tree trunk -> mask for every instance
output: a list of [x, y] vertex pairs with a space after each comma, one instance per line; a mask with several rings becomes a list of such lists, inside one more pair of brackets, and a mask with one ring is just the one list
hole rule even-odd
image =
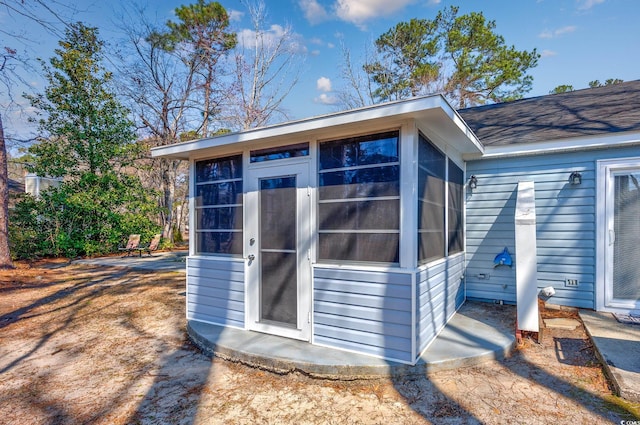
[[163, 160], [165, 168], [162, 174], [162, 180], [164, 200], [164, 206], [167, 211], [164, 219], [162, 237], [172, 242], [173, 242], [173, 232], [174, 214], [173, 214], [175, 195], [175, 173], [171, 169], [171, 165], [168, 160]]
[[13, 268], [11, 259], [9, 243], [8, 219], [9, 209], [9, 187], [7, 163], [7, 153], [1, 114], [0, 117], [0, 269]]

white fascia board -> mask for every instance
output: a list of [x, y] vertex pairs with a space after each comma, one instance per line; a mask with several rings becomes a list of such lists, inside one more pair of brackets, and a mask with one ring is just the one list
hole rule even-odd
[[378, 105], [295, 121], [209, 138], [184, 142], [155, 148], [151, 150], [152, 157], [162, 157], [178, 159], [188, 159], [192, 153], [199, 150], [282, 137], [297, 135], [301, 136], [316, 131], [340, 127], [361, 126], [363, 122], [375, 120], [386, 121], [393, 121], [410, 118], [419, 119], [429, 115], [434, 111], [442, 111], [449, 118], [450, 122], [438, 123], [443, 127], [454, 127], [456, 131], [468, 140], [473, 147], [469, 150], [482, 152], [482, 145], [456, 112], [441, 95], [428, 96]]
[[449, 117], [452, 120], [453, 124], [457, 126], [464, 135], [473, 145], [475, 150], [481, 154], [483, 154], [486, 148], [480, 141], [472, 130], [467, 125], [457, 111], [447, 102], [448, 108], [443, 108], [443, 110]]
[[463, 156], [465, 160], [485, 159], [505, 157], [545, 154], [596, 149], [622, 147], [631, 145], [640, 144], [640, 132], [627, 132], [623, 133], [612, 133], [605, 135], [599, 135], [561, 139], [551, 141], [521, 144], [516, 144], [492, 147], [493, 146], [485, 146], [483, 155], [473, 154], [468, 154]]

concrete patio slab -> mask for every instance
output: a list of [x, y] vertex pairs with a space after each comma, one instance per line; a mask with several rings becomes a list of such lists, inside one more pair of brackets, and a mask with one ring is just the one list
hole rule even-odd
[[594, 344], [596, 352], [604, 366], [605, 370], [611, 380], [618, 395], [630, 401], [640, 402], [640, 325], [624, 324], [618, 322], [611, 313], [597, 312], [589, 310], [580, 310], [579, 314], [587, 332]]
[[545, 328], [556, 329], [573, 330], [580, 326], [580, 322], [578, 320], [569, 318], [550, 318], [548, 319], [544, 319]]
[[315, 345], [305, 342], [245, 330], [223, 327], [195, 321], [188, 321], [188, 332], [195, 344], [208, 354], [278, 373], [298, 372], [312, 377], [343, 380], [370, 379], [393, 376], [423, 375], [442, 370], [471, 366], [493, 359], [501, 359], [510, 353], [515, 344], [514, 330], [515, 308], [511, 306], [497, 306], [493, 304], [467, 302], [456, 314], [420, 358], [416, 365], [403, 364], [370, 356]]

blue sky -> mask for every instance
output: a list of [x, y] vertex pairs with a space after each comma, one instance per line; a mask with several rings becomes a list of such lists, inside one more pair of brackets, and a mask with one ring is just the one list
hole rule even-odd
[[[533, 89], [526, 97], [544, 95], [559, 84], [571, 84], [577, 89], [587, 87], [589, 80], [619, 78], [626, 81], [640, 78], [640, 1], [636, 0], [428, 0], [265, 0], [269, 16], [264, 26], [275, 32], [288, 25], [292, 27], [306, 56], [300, 80], [285, 102], [290, 118], [295, 119], [333, 112], [337, 107], [331, 104], [337, 90], [343, 84], [338, 67], [342, 59], [340, 45], [341, 41], [350, 49], [356, 63], [362, 59], [365, 46], [396, 23], [414, 18], [433, 18], [439, 10], [452, 5], [459, 5], [461, 14], [473, 11], [482, 12], [488, 20], [496, 20], [496, 32], [504, 36], [507, 43], [521, 50], [536, 48], [542, 56], [537, 67], [529, 72], [534, 78]], [[118, 40], [114, 23], [125, 0], [100, 1], [81, 0], [73, 2], [80, 10], [74, 18], [100, 28], [101, 34], [108, 42]], [[22, 49], [31, 56], [52, 57], [56, 39], [27, 30], [36, 43], [26, 43]], [[233, 29], [240, 32], [250, 27], [245, 10], [239, 0], [220, 0], [221, 4], [231, 13]], [[171, 18], [173, 9], [189, 2], [184, 0], [156, 0], [147, 6], [148, 12], [163, 22]], [[0, 26], [24, 28], [24, 23], [0, 12]], [[24, 126], [25, 115], [12, 114], [8, 125], [18, 130]], [[42, 91], [42, 81], [33, 75], [30, 81], [35, 92]]]

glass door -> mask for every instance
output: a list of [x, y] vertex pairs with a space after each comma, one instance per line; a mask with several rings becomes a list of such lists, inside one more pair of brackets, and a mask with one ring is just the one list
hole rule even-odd
[[633, 310], [640, 310], [640, 255], [640, 196], [640, 170], [613, 172], [611, 178], [613, 191], [612, 214], [610, 218], [611, 228], [611, 246], [610, 250], [612, 270], [609, 306], [627, 308]]
[[640, 247], [640, 183], [640, 164], [632, 168], [611, 166], [608, 171], [606, 197], [607, 237], [605, 284], [605, 307], [610, 310], [628, 313], [640, 313]]
[[247, 270], [249, 303], [248, 322], [250, 329], [298, 339], [308, 340], [310, 333], [309, 313], [311, 300], [310, 293], [311, 272], [308, 250], [310, 241], [308, 171], [308, 164], [298, 164], [291, 166], [258, 168], [249, 172], [250, 186], [247, 213]]

